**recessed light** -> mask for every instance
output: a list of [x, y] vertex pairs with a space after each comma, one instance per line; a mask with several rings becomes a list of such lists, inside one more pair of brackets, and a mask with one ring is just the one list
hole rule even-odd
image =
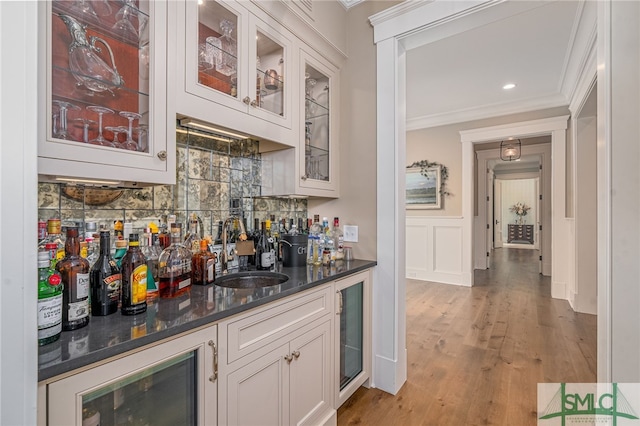
[[512, 89], [516, 87], [516, 84], [514, 83], [508, 83], [501, 87], [505, 90], [509, 90]]

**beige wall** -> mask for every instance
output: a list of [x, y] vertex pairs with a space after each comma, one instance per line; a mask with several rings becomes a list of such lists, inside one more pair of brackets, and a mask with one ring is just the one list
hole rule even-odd
[[[449, 170], [449, 178], [447, 182], [447, 190], [452, 195], [444, 197], [443, 204], [444, 208], [440, 210], [407, 210], [407, 216], [450, 216], [457, 217], [462, 216], [462, 178], [461, 161], [462, 157], [459, 131], [524, 121], [540, 119], [569, 114], [568, 108], [564, 107], [554, 108], [466, 122], [411, 131], [407, 132], [407, 148], [406, 157], [408, 166], [416, 161], [427, 160], [445, 165]], [[411, 87], [411, 83], [407, 81], [407, 87]]]
[[365, 259], [376, 259], [376, 219], [376, 184], [376, 48], [373, 42], [373, 29], [368, 20], [369, 16], [399, 3], [395, 1], [373, 1], [369, 0], [351, 8], [347, 14], [348, 59], [341, 71], [341, 107], [340, 152], [341, 198], [336, 200], [308, 200], [308, 211], [310, 215], [316, 214], [329, 217], [340, 216], [341, 225], [350, 224], [359, 226], [359, 243], [344, 243], [353, 247], [355, 257]]

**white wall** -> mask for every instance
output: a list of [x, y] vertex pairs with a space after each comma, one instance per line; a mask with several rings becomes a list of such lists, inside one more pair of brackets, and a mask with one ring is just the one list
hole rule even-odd
[[524, 217], [524, 224], [535, 225], [536, 215], [536, 199], [537, 191], [535, 179], [516, 179], [512, 180], [502, 180], [502, 204], [501, 208], [502, 212], [502, 228], [503, 242], [507, 243], [508, 231], [508, 224], [513, 224], [517, 223], [518, 216], [514, 213], [510, 211], [510, 208], [517, 203], [522, 203], [531, 208]]

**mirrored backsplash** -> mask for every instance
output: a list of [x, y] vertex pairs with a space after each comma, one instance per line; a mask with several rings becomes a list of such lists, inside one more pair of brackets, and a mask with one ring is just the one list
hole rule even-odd
[[263, 221], [273, 215], [277, 218], [294, 219], [307, 218], [307, 199], [261, 197], [261, 160], [256, 140], [235, 140], [177, 126], [177, 176], [175, 185], [165, 185], [134, 189], [106, 189], [51, 183], [39, 183], [38, 194], [39, 218], [45, 220], [52, 218], [61, 218], [63, 226], [75, 223], [79, 226], [84, 226], [84, 222], [93, 221], [112, 229], [114, 220], [131, 221], [134, 232], [142, 232], [149, 222], [159, 223], [161, 218], [165, 219], [167, 214], [175, 214], [185, 230], [189, 214], [195, 213], [201, 219], [205, 235], [216, 235], [218, 222], [234, 214], [245, 218], [248, 228], [253, 229], [254, 217]]

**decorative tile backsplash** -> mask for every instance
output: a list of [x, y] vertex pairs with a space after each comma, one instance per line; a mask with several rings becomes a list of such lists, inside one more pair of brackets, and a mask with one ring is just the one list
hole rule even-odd
[[253, 229], [253, 218], [263, 220], [274, 214], [276, 218], [293, 218], [296, 222], [298, 217], [307, 218], [307, 199], [261, 197], [261, 160], [256, 140], [236, 140], [222, 141], [214, 139], [208, 133], [177, 127], [177, 175], [176, 184], [133, 189], [112, 189], [102, 192], [96, 197], [93, 188], [69, 187], [65, 184], [39, 183], [38, 194], [39, 218], [45, 220], [56, 217], [62, 218], [63, 225], [74, 222], [81, 226], [87, 221], [95, 221], [110, 228], [115, 220], [131, 221], [134, 232], [140, 232], [152, 221], [158, 224], [160, 218], [169, 214], [175, 214], [185, 230], [188, 215], [196, 213], [202, 221], [205, 234], [216, 234], [218, 222], [234, 214], [244, 217], [249, 228]]

